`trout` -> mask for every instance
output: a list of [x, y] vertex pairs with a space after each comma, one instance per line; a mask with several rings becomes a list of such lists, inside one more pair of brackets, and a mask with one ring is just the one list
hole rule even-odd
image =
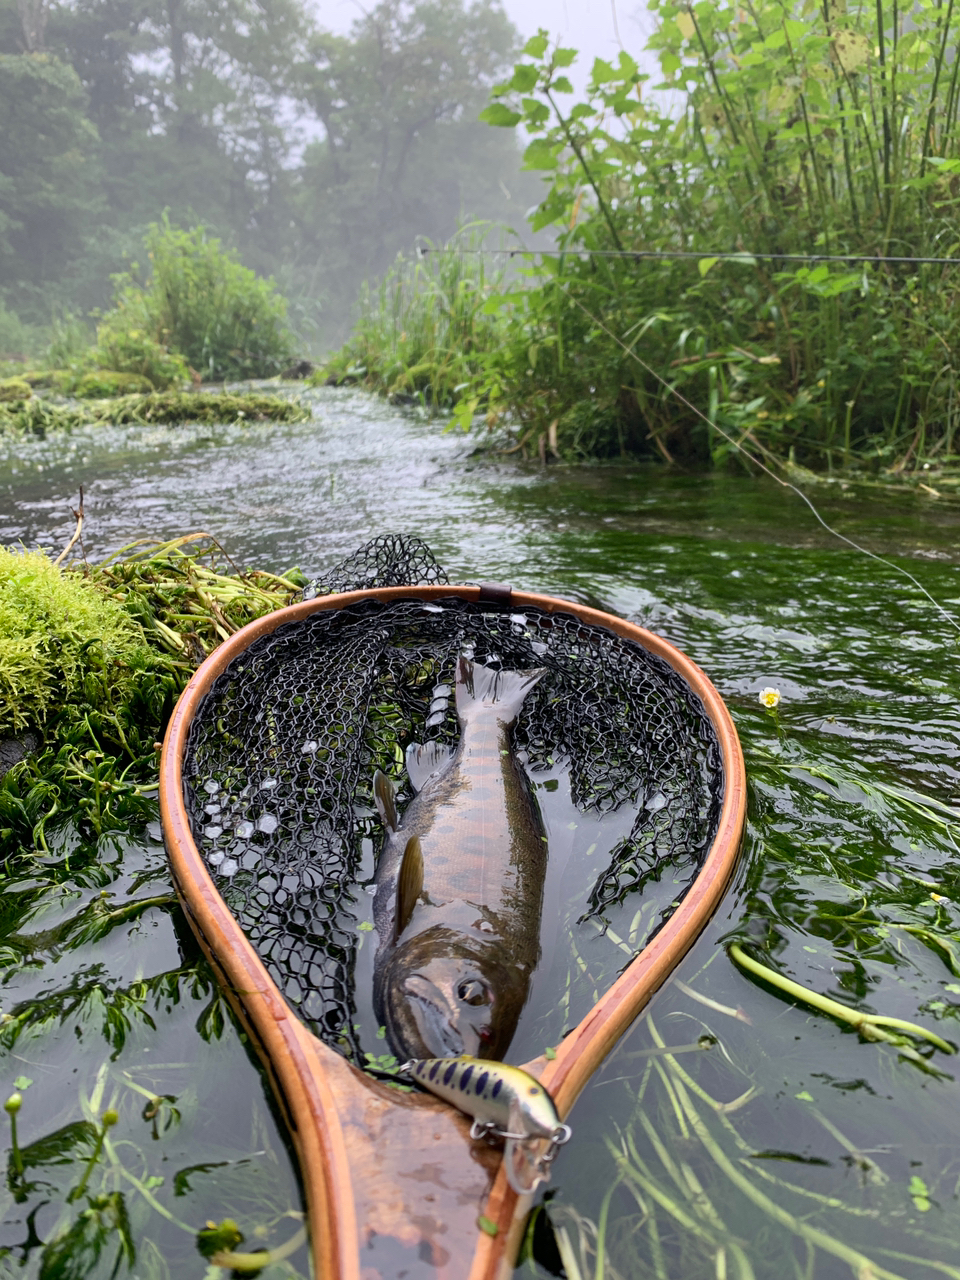
[[387, 833], [377, 867], [374, 917], [379, 943], [374, 965], [374, 1010], [400, 1060], [467, 1055], [501, 1059], [512, 1039], [540, 955], [539, 933], [547, 850], [542, 820], [525, 775], [512, 750], [510, 730], [526, 697], [545, 670], [495, 671], [461, 657], [456, 674], [456, 708], [462, 734], [456, 750], [436, 743], [412, 744], [407, 751], [407, 772], [417, 794], [398, 819], [394, 784], [378, 771], [374, 780], [375, 800]]

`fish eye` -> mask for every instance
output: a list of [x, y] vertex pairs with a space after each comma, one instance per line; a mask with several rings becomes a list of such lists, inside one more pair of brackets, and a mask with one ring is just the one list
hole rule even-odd
[[478, 1006], [490, 1003], [488, 990], [482, 982], [475, 979], [461, 982], [457, 989], [457, 995], [459, 1000], [471, 1006]]
[[540, 1091], [538, 1087], [534, 1086], [529, 1088], [529, 1094], [532, 1096], [538, 1095]]

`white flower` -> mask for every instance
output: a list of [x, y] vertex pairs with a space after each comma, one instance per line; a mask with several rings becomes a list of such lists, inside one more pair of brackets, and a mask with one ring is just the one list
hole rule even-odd
[[773, 709], [777, 707], [781, 699], [781, 695], [779, 689], [768, 686], [759, 691], [758, 699], [762, 706]]

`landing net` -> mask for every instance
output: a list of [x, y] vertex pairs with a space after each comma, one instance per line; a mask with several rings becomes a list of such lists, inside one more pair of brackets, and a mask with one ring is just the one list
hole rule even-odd
[[[582, 906], [581, 921], [597, 922], [668, 871], [685, 886], [673, 896], [673, 906], [694, 878], [716, 832], [723, 787], [721, 756], [714, 730], [697, 696], [666, 662], [626, 639], [567, 614], [450, 596], [431, 601], [362, 602], [286, 624], [253, 642], [218, 678], [192, 721], [184, 764], [185, 797], [193, 835], [222, 895], [287, 999], [323, 1041], [360, 1060], [353, 981], [363, 849], [378, 848], [382, 835], [370, 787], [377, 767], [397, 780], [400, 812], [412, 795], [402, 763], [407, 742], [432, 740], [455, 745], [460, 734], [452, 694], [458, 656], [509, 669], [545, 667], [548, 673], [529, 696], [514, 731], [514, 745], [532, 778], [562, 762], [568, 770], [572, 801], [583, 814], [635, 813], [628, 835], [616, 843]], [[422, 541], [390, 535], [370, 543], [306, 589], [305, 597], [372, 587], [447, 583], [446, 575]]]

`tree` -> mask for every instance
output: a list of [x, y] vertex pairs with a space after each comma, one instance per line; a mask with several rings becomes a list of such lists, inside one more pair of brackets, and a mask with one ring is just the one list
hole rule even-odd
[[517, 145], [476, 121], [492, 85], [510, 64], [518, 36], [497, 0], [384, 0], [355, 24], [350, 38], [319, 35], [311, 42], [310, 62], [301, 69], [302, 99], [320, 121], [325, 137], [307, 149], [298, 195], [303, 244], [300, 260], [320, 260], [325, 288], [341, 306], [352, 301], [359, 279], [384, 271], [399, 250], [409, 250], [418, 236], [446, 240], [463, 217], [509, 217], [519, 221], [538, 184], [519, 172]]
[[[70, 278], [82, 256], [100, 206], [97, 131], [86, 117], [87, 96], [73, 69], [49, 54], [0, 55], [0, 286], [22, 315], [32, 316], [47, 309], [50, 292], [69, 297]], [[46, 304], [39, 299], [42, 290], [49, 291]]]

